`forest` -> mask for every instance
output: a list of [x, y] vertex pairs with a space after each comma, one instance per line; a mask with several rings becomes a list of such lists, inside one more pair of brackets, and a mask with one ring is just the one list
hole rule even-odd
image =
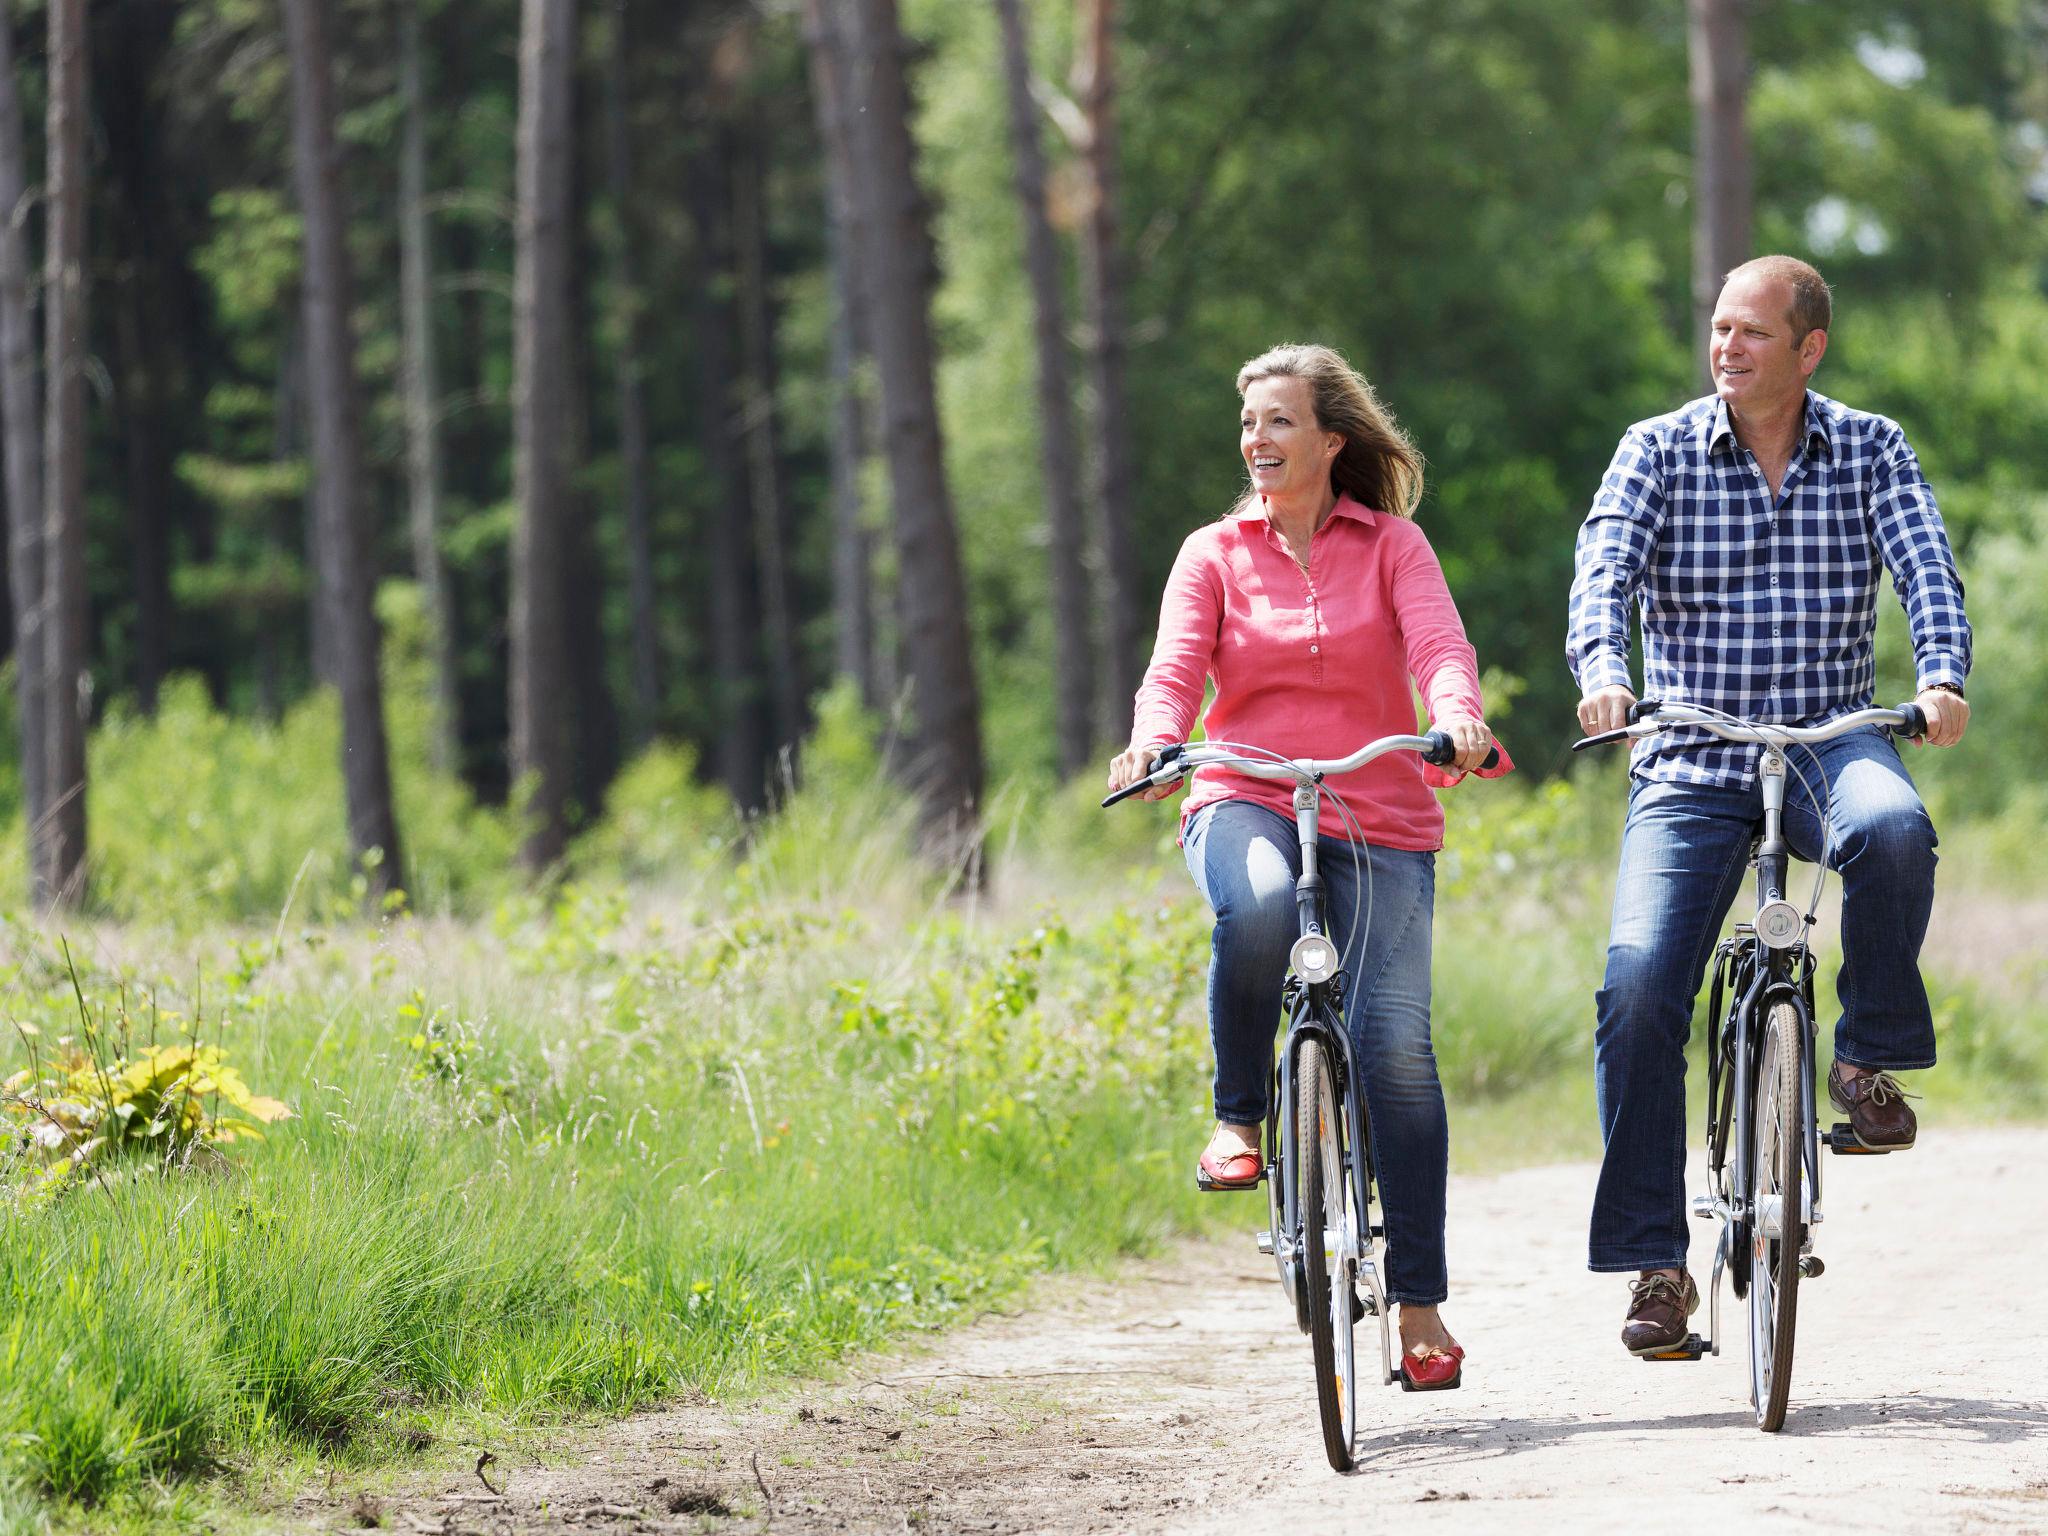
[[[526, 863], [543, 869], [599, 814], [619, 768], [653, 743], [688, 747], [703, 779], [759, 809], [835, 681], [899, 727], [901, 766], [955, 811], [1015, 773], [1071, 773], [1121, 739], [1165, 569], [1182, 535], [1233, 499], [1229, 377], [1242, 358], [1289, 336], [1334, 342], [1371, 375], [1430, 461], [1425, 515], [1521, 756], [1556, 771], [1572, 686], [1558, 658], [1571, 535], [1620, 428], [1700, 391], [1696, 273], [1749, 248], [1808, 254], [1838, 286], [1840, 319], [1821, 386], [1907, 425], [1970, 570], [2041, 570], [2043, 49], [2032, 7], [1989, 3], [1753, 6], [1710, 112], [1735, 123], [1741, 152], [1692, 165], [1698, 68], [1678, 5], [1048, 5], [916, 4], [568, 4], [107, 0], [10, 7], [0, 195], [9, 195], [7, 462], [22, 805], [47, 836], [46, 894], [91, 901], [90, 793], [48, 795], [42, 768], [79, 778], [93, 728], [155, 717], [168, 680], [192, 676], [227, 718], [273, 722], [330, 689], [345, 719], [351, 857], [375, 856], [378, 889], [406, 884], [379, 674], [416, 659], [432, 765], [485, 807], [519, 792]], [[1991, 669], [1983, 729], [2039, 739], [2038, 666]], [[1993, 635], [2026, 633], [2040, 584], [2017, 580], [1980, 608]], [[1284, 86], [1245, 65], [1267, 36], [1286, 39]]]
[[[0, 866], [12, 1034], [0, 1048], [0, 1530], [114, 1502], [141, 1529], [257, 1496], [177, 1491], [230, 1465], [305, 1468], [341, 1444], [392, 1459], [464, 1414], [511, 1426], [786, 1375], [1205, 1220], [1188, 1197], [1113, 1177], [1181, 1154], [1206, 1078], [1200, 917], [1159, 816], [1094, 810], [1103, 763], [1125, 740], [1167, 570], [1183, 537], [1237, 497], [1235, 369], [1280, 340], [1329, 342], [1364, 370], [1428, 460], [1421, 513], [1485, 670], [1490, 722], [1522, 767], [1512, 781], [1453, 793], [1446, 888], [1526, 1006], [1494, 1019], [1477, 975], [1439, 975], [1447, 1087], [1542, 1136], [1473, 1142], [1474, 1159], [1585, 1150], [1587, 1029], [1621, 791], [1611, 765], [1578, 767], [1563, 631], [1574, 535], [1622, 430], [1704, 392], [1704, 311], [1728, 266], [1767, 250], [1811, 259], [1834, 285], [1836, 324], [1817, 389], [1902, 423], [1940, 500], [1978, 633], [1968, 743], [1911, 760], [1942, 826], [1944, 893], [1977, 928], [1938, 985], [1954, 1114], [2040, 1114], [2048, 1025], [2038, 931], [2048, 790], [2029, 769], [2048, 722], [2048, 7], [2023, 0], [404, 0], [7, 0], [0, 51], [0, 497], [6, 504]], [[691, 1120], [718, 1150], [719, 1182], [670, 1186], [658, 1127]], [[1904, 622], [1886, 598], [1878, 702], [1912, 692]], [[175, 1221], [195, 1158], [243, 1169]], [[850, 1157], [873, 1169], [866, 1210], [817, 1174]], [[958, 1180], [906, 1178], [937, 1147]], [[562, 1167], [587, 1169], [602, 1197], [571, 1198]], [[1101, 1153], [1079, 1177], [1045, 1147]]]

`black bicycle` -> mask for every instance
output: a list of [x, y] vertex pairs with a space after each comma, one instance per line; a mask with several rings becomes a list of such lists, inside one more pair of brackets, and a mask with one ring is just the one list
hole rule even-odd
[[1718, 945], [1708, 1015], [1708, 1193], [1693, 1199], [1694, 1215], [1722, 1223], [1710, 1280], [1709, 1338], [1691, 1333], [1683, 1347], [1647, 1358], [1689, 1361], [1720, 1352], [1719, 1291], [1724, 1268], [1737, 1300], [1748, 1298], [1752, 1400], [1759, 1429], [1773, 1433], [1782, 1428], [1790, 1390], [1799, 1281], [1825, 1272], [1812, 1248], [1813, 1228], [1821, 1222], [1819, 1147], [1846, 1154], [1877, 1154], [1886, 1149], [1864, 1147], [1846, 1122], [1821, 1135], [1817, 1121], [1817, 1062], [1810, 931], [1825, 879], [1828, 851], [1824, 846], [1812, 893], [1803, 910], [1786, 897], [1791, 852], [1782, 832], [1788, 746], [1809, 746], [1870, 726], [1888, 727], [1895, 735], [1924, 736], [1927, 720], [1917, 705], [1857, 711], [1815, 727], [1794, 727], [1749, 721], [1701, 706], [1645, 700], [1632, 707], [1629, 726], [1575, 742], [1575, 750], [1685, 727], [1764, 748], [1758, 766], [1764, 812], [1751, 860], [1756, 873], [1757, 912]]
[[[1105, 807], [1150, 787], [1167, 784], [1202, 766], [1223, 765], [1254, 776], [1295, 781], [1294, 808], [1303, 868], [1295, 886], [1299, 928], [1281, 1000], [1288, 1027], [1277, 1061], [1265, 1139], [1269, 1229], [1256, 1235], [1259, 1250], [1272, 1256], [1301, 1329], [1310, 1335], [1324, 1445], [1333, 1469], [1351, 1470], [1356, 1446], [1357, 1371], [1353, 1327], [1368, 1316], [1379, 1319], [1382, 1385], [1405, 1379], [1395, 1371], [1387, 1304], [1377, 1265], [1385, 1225], [1374, 1217], [1375, 1181], [1365, 1097], [1341, 1010], [1349, 979], [1340, 962], [1357, 933], [1370, 931], [1370, 862], [1358, 859], [1364, 831], [1347, 805], [1323, 780], [1350, 772], [1391, 751], [1414, 750], [1437, 767], [1451, 764], [1456, 750], [1448, 734], [1432, 733], [1381, 738], [1340, 760], [1291, 760], [1256, 747], [1214, 741], [1161, 747], [1147, 776], [1103, 799]], [[1349, 830], [1365, 893], [1345, 941], [1339, 946], [1326, 931], [1324, 887], [1318, 872], [1320, 802], [1326, 794]]]

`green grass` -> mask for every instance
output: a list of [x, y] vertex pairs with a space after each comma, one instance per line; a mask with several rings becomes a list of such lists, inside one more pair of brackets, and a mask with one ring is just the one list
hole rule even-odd
[[[731, 1395], [1005, 1303], [1041, 1271], [1100, 1265], [1206, 1223], [1245, 1218], [1193, 1195], [1186, 1172], [1207, 1128], [1206, 918], [1173, 857], [1165, 813], [1097, 813], [1085, 787], [1012, 786], [994, 802], [995, 887], [976, 896], [908, 856], [915, 818], [847, 737], [827, 732], [804, 793], [746, 837], [691, 785], [687, 762], [650, 760], [581, 847], [588, 878], [456, 916], [233, 923], [105, 924], [73, 933], [88, 1009], [103, 1040], [129, 1021], [223, 1045], [257, 1092], [285, 1096], [297, 1114], [256, 1143], [165, 1177], [131, 1162], [56, 1198], [0, 1203], [0, 1532], [60, 1521], [151, 1530], [217, 1518], [273, 1470], [286, 1486], [316, 1464], [385, 1465], [435, 1439], [618, 1411], [690, 1390]], [[1452, 796], [1452, 849], [1440, 863], [1435, 1035], [1461, 1171], [1593, 1152], [1589, 1000], [1604, 941], [1619, 784], [1597, 779], [1533, 789], [1510, 781]], [[1938, 1118], [2040, 1114], [2048, 1061], [2048, 984], [2038, 945], [1955, 943], [1931, 958], [1946, 1067], [1927, 1078]], [[0, 1005], [52, 1041], [85, 1028], [49, 936], [18, 922], [0, 930], [14, 962]], [[2010, 825], [1951, 837], [1943, 892], [1973, 934], [2038, 900], [1970, 850], [2015, 845]], [[289, 859], [265, 854], [266, 890]]]

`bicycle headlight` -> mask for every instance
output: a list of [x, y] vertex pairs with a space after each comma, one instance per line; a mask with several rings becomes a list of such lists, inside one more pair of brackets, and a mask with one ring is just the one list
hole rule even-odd
[[1757, 913], [1754, 926], [1758, 936], [1765, 945], [1774, 949], [1785, 949], [1795, 944], [1801, 936], [1804, 924], [1798, 909], [1790, 902], [1780, 899], [1765, 904]]
[[1315, 983], [1325, 982], [1335, 975], [1338, 967], [1338, 956], [1334, 945], [1325, 937], [1319, 934], [1308, 934], [1298, 939], [1291, 950], [1290, 966], [1304, 982]]

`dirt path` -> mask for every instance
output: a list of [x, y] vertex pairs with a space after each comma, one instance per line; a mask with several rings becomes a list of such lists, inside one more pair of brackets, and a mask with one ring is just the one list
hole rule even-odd
[[[2048, 1267], [2048, 1130], [1934, 1131], [1908, 1156], [1829, 1163], [1820, 1251], [1828, 1274], [1804, 1287], [1792, 1413], [1779, 1437], [1751, 1428], [1740, 1310], [1724, 1297], [1725, 1355], [1696, 1364], [1639, 1364], [1618, 1349], [1621, 1282], [1582, 1270], [1591, 1169], [1576, 1165], [1454, 1180], [1450, 1237], [1455, 1293], [1445, 1315], [1470, 1351], [1464, 1390], [1432, 1396], [1373, 1390], [1362, 1403], [1361, 1472], [1345, 1478], [1329, 1472], [1318, 1441], [1305, 1339], [1293, 1330], [1270, 1266], [1243, 1240], [1187, 1246], [1116, 1281], [1054, 1287], [1028, 1314], [983, 1320], [914, 1360], [869, 1363], [843, 1383], [809, 1386], [766, 1408], [731, 1414], [708, 1404], [643, 1415], [491, 1472], [509, 1497], [494, 1500], [475, 1478], [451, 1479], [367, 1504], [307, 1502], [292, 1521], [334, 1530], [375, 1520], [395, 1531], [518, 1533], [566, 1530], [844, 1532], [1204, 1532], [1301, 1536], [1336, 1530], [1637, 1532], [1725, 1527], [1751, 1532], [1878, 1528], [1919, 1533], [2048, 1531], [2048, 1335], [2038, 1298]], [[1263, 1202], [1245, 1200], [1246, 1228], [1263, 1222]], [[1711, 1256], [1699, 1223], [1694, 1259]]]

